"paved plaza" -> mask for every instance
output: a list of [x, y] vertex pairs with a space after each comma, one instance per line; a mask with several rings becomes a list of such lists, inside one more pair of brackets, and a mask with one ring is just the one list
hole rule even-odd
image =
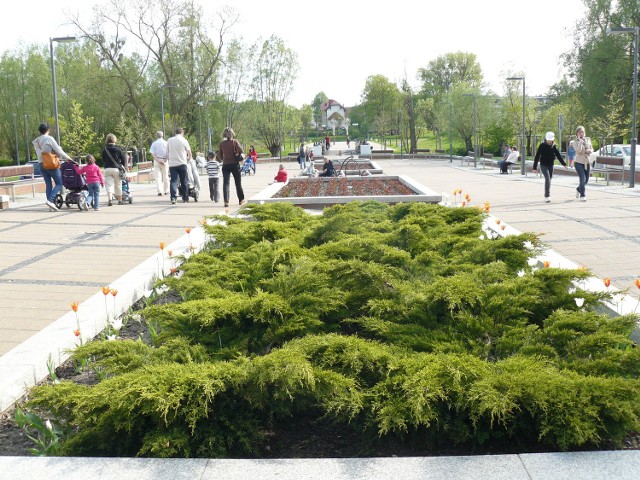
[[[51, 213], [44, 203], [44, 197], [19, 199], [9, 210], [0, 210], [0, 412], [8, 408], [25, 393], [25, 388], [46, 377], [46, 360], [62, 361], [77, 341], [73, 334], [77, 322], [70, 303], [78, 302], [82, 333], [89, 338], [102, 329], [105, 319], [105, 300], [100, 287], [107, 286], [118, 290], [117, 297], [108, 297], [108, 308], [123, 312], [149, 289], [154, 279], [169, 267], [166, 252], [160, 250], [160, 242], [179, 255], [205, 240], [199, 223], [207, 215], [226, 213], [222, 203], [209, 201], [206, 177], [202, 177], [203, 190], [200, 201], [171, 205], [167, 196], [158, 197], [153, 183], [132, 183], [133, 204], [102, 206], [100, 211], [81, 212], [75, 207]], [[540, 233], [542, 240], [560, 256], [590, 269], [597, 278], [611, 277], [613, 286], [638, 299], [640, 291], [633, 282], [640, 274], [640, 189], [592, 182], [587, 187], [587, 202], [580, 202], [575, 198], [576, 176], [556, 175], [551, 186], [551, 204], [543, 202], [543, 180], [535, 175], [500, 175], [498, 169], [462, 166], [459, 160], [396, 158], [392, 160], [375, 160], [388, 175], [407, 175], [453, 202], [453, 191], [459, 189], [471, 196], [471, 205], [491, 204], [491, 214], [517, 230]], [[310, 478], [353, 479], [402, 477], [410, 479], [479, 478], [539, 479], [554, 478], [639, 478], [640, 451], [579, 454], [510, 455], [491, 457], [443, 457], [432, 459], [367, 459], [254, 461], [172, 460], [41, 459], [0, 457], [0, 478], [116, 478], [121, 479], [234, 478]], [[266, 187], [277, 171], [277, 161], [257, 163], [257, 174], [241, 178], [247, 199]], [[232, 183], [230, 215], [240, 209]], [[285, 161], [290, 176], [298, 174], [298, 163]], [[336, 144], [328, 155], [347, 149], [345, 144]], [[33, 476], [16, 476], [21, 469], [33, 472]]]

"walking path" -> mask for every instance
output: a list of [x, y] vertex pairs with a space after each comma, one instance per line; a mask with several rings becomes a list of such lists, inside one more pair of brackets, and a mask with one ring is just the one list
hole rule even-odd
[[[82, 337], [89, 339], [102, 329], [109, 315], [122, 312], [149, 290], [154, 278], [171, 268], [170, 249], [176, 256], [198, 248], [205, 237], [199, 225], [204, 216], [226, 212], [221, 203], [210, 202], [205, 178], [200, 203], [170, 205], [167, 197], [158, 197], [153, 184], [132, 184], [133, 204], [101, 208], [99, 212], [82, 212], [74, 207], [51, 213], [42, 201], [20, 201], [9, 210], [0, 211], [0, 413], [13, 404], [28, 387], [46, 376], [49, 357], [55, 365], [65, 359], [78, 340], [73, 333], [79, 321]], [[443, 160], [396, 159], [378, 161], [386, 174], [404, 174], [451, 199], [453, 190], [460, 189], [471, 196], [471, 205], [491, 204], [491, 214], [520, 231], [538, 232], [553, 251], [590, 269], [597, 277], [610, 277], [615, 288], [626, 289], [637, 298], [640, 292], [633, 282], [640, 274], [640, 189], [590, 184], [587, 188], [588, 202], [575, 200], [575, 177], [555, 176], [551, 189], [552, 203], [544, 204], [542, 179], [536, 176], [500, 175], [497, 169], [476, 169]], [[408, 459], [364, 459], [255, 461], [227, 460], [42, 459], [0, 457], [0, 470], [10, 478], [116, 478], [120, 479], [235, 478], [387, 478], [398, 475], [419, 479], [462, 478], [635, 478], [640, 468], [640, 451], [590, 453]], [[256, 176], [242, 177], [247, 199], [266, 187], [277, 171], [277, 163], [258, 163]], [[117, 295], [105, 297], [100, 289], [105, 285], [118, 291]], [[230, 215], [239, 208], [232, 185]], [[297, 174], [296, 162], [285, 162], [290, 176]], [[347, 147], [339, 142], [329, 152], [329, 157]], [[71, 302], [79, 302], [78, 317], [71, 311]]]

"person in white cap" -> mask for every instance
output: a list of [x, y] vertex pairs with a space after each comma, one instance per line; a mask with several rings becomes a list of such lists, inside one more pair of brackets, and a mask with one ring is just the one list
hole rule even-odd
[[545, 202], [550, 203], [550, 186], [553, 173], [554, 161], [557, 158], [566, 170], [567, 166], [558, 149], [555, 144], [555, 137], [554, 132], [547, 132], [545, 136], [545, 141], [541, 143], [537, 150], [534, 160], [533, 168], [533, 172], [537, 173], [538, 164], [540, 161], [540, 170], [545, 179], [544, 196]]

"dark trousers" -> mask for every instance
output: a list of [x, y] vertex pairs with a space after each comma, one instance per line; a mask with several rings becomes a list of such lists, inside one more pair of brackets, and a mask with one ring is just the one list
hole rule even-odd
[[223, 180], [223, 198], [225, 203], [229, 203], [230, 180], [230, 176], [233, 175], [238, 199], [241, 203], [244, 199], [244, 194], [241, 183], [241, 169], [239, 163], [234, 163], [232, 164], [223, 164], [222, 168]]
[[212, 201], [218, 202], [219, 200], [219, 191], [218, 184], [219, 186], [219, 181], [218, 177], [209, 177], [209, 187], [210, 197]]
[[187, 169], [187, 165], [180, 165], [173, 167], [169, 167], [170, 179], [170, 196], [172, 200], [177, 199], [178, 187], [178, 181], [180, 182], [179, 186], [180, 196], [184, 201], [188, 201]]
[[547, 198], [550, 196], [550, 190], [551, 180], [553, 176], [553, 165], [549, 166], [543, 165], [541, 163], [540, 168], [541, 172], [545, 180], [544, 193], [544, 197]]

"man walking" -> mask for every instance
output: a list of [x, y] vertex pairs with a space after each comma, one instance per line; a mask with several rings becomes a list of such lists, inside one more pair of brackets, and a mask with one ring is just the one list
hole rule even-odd
[[179, 181], [180, 194], [184, 203], [188, 202], [187, 167], [192, 155], [189, 143], [183, 136], [184, 132], [183, 128], [176, 128], [174, 136], [169, 139], [167, 143], [168, 161], [170, 177], [170, 191], [171, 203], [175, 204], [177, 200], [178, 186]]
[[154, 171], [158, 196], [167, 195], [169, 192], [169, 168], [167, 160], [167, 141], [163, 139], [164, 135], [162, 131], [157, 131], [156, 134], [157, 139], [151, 144], [150, 151], [154, 161]]

